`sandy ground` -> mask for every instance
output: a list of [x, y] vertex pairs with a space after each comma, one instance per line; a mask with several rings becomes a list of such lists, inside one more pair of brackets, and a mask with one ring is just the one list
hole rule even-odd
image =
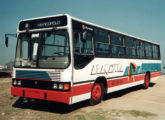
[[16, 120], [20, 119], [27, 120], [46, 120], [44, 119], [51, 120], [150, 120], [148, 119], [157, 120], [165, 120], [165, 76], [163, 76], [153, 83], [151, 85], [146, 91], [140, 86], [135, 87], [120, 91], [108, 94], [100, 104], [93, 106], [89, 105], [88, 101], [83, 102], [69, 106], [60, 103], [52, 102], [38, 100], [26, 99], [22, 100], [21, 98], [17, 97], [12, 97], [10, 94], [11, 78], [0, 78], [0, 120]]

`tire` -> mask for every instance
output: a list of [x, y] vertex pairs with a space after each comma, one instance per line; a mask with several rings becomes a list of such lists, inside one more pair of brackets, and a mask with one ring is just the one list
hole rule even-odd
[[101, 102], [103, 98], [104, 92], [103, 93], [103, 88], [104, 88], [102, 83], [95, 83], [92, 88], [91, 95], [90, 103], [91, 105], [95, 105]]
[[146, 74], [145, 77], [143, 87], [144, 89], [148, 89], [150, 82], [150, 78], [149, 74]]

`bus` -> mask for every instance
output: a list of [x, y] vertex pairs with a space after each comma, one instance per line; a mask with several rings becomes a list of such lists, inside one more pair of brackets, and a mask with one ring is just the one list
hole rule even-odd
[[162, 74], [161, 69], [161, 63], [160, 46], [159, 44], [111, 29], [78, 19], [67, 14], [62, 14], [60, 15], [49, 16], [22, 20], [19, 22], [17, 34], [17, 42], [15, 59], [13, 71], [11, 93], [12, 96], [19, 96], [23, 98], [27, 98], [38, 99], [63, 103], [70, 105], [85, 100], [89, 100], [92, 106], [101, 102], [105, 94], [106, 94], [142, 84], [145, 89], [148, 88], [150, 82], [157, 79]]

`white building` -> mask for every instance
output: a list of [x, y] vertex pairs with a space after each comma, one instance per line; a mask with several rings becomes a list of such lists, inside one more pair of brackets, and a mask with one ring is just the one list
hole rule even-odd
[[0, 71], [5, 67], [0, 65]]

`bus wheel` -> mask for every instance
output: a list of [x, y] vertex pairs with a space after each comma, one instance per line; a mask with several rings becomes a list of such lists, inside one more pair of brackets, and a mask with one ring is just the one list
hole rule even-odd
[[92, 89], [91, 94], [90, 104], [93, 105], [100, 103], [103, 97], [103, 93], [104, 95], [103, 90], [103, 85], [100, 83], [95, 83]]
[[147, 75], [146, 73], [144, 81], [144, 86], [143, 84], [144, 89], [147, 89], [149, 86], [150, 81], [150, 77], [148, 73]]

